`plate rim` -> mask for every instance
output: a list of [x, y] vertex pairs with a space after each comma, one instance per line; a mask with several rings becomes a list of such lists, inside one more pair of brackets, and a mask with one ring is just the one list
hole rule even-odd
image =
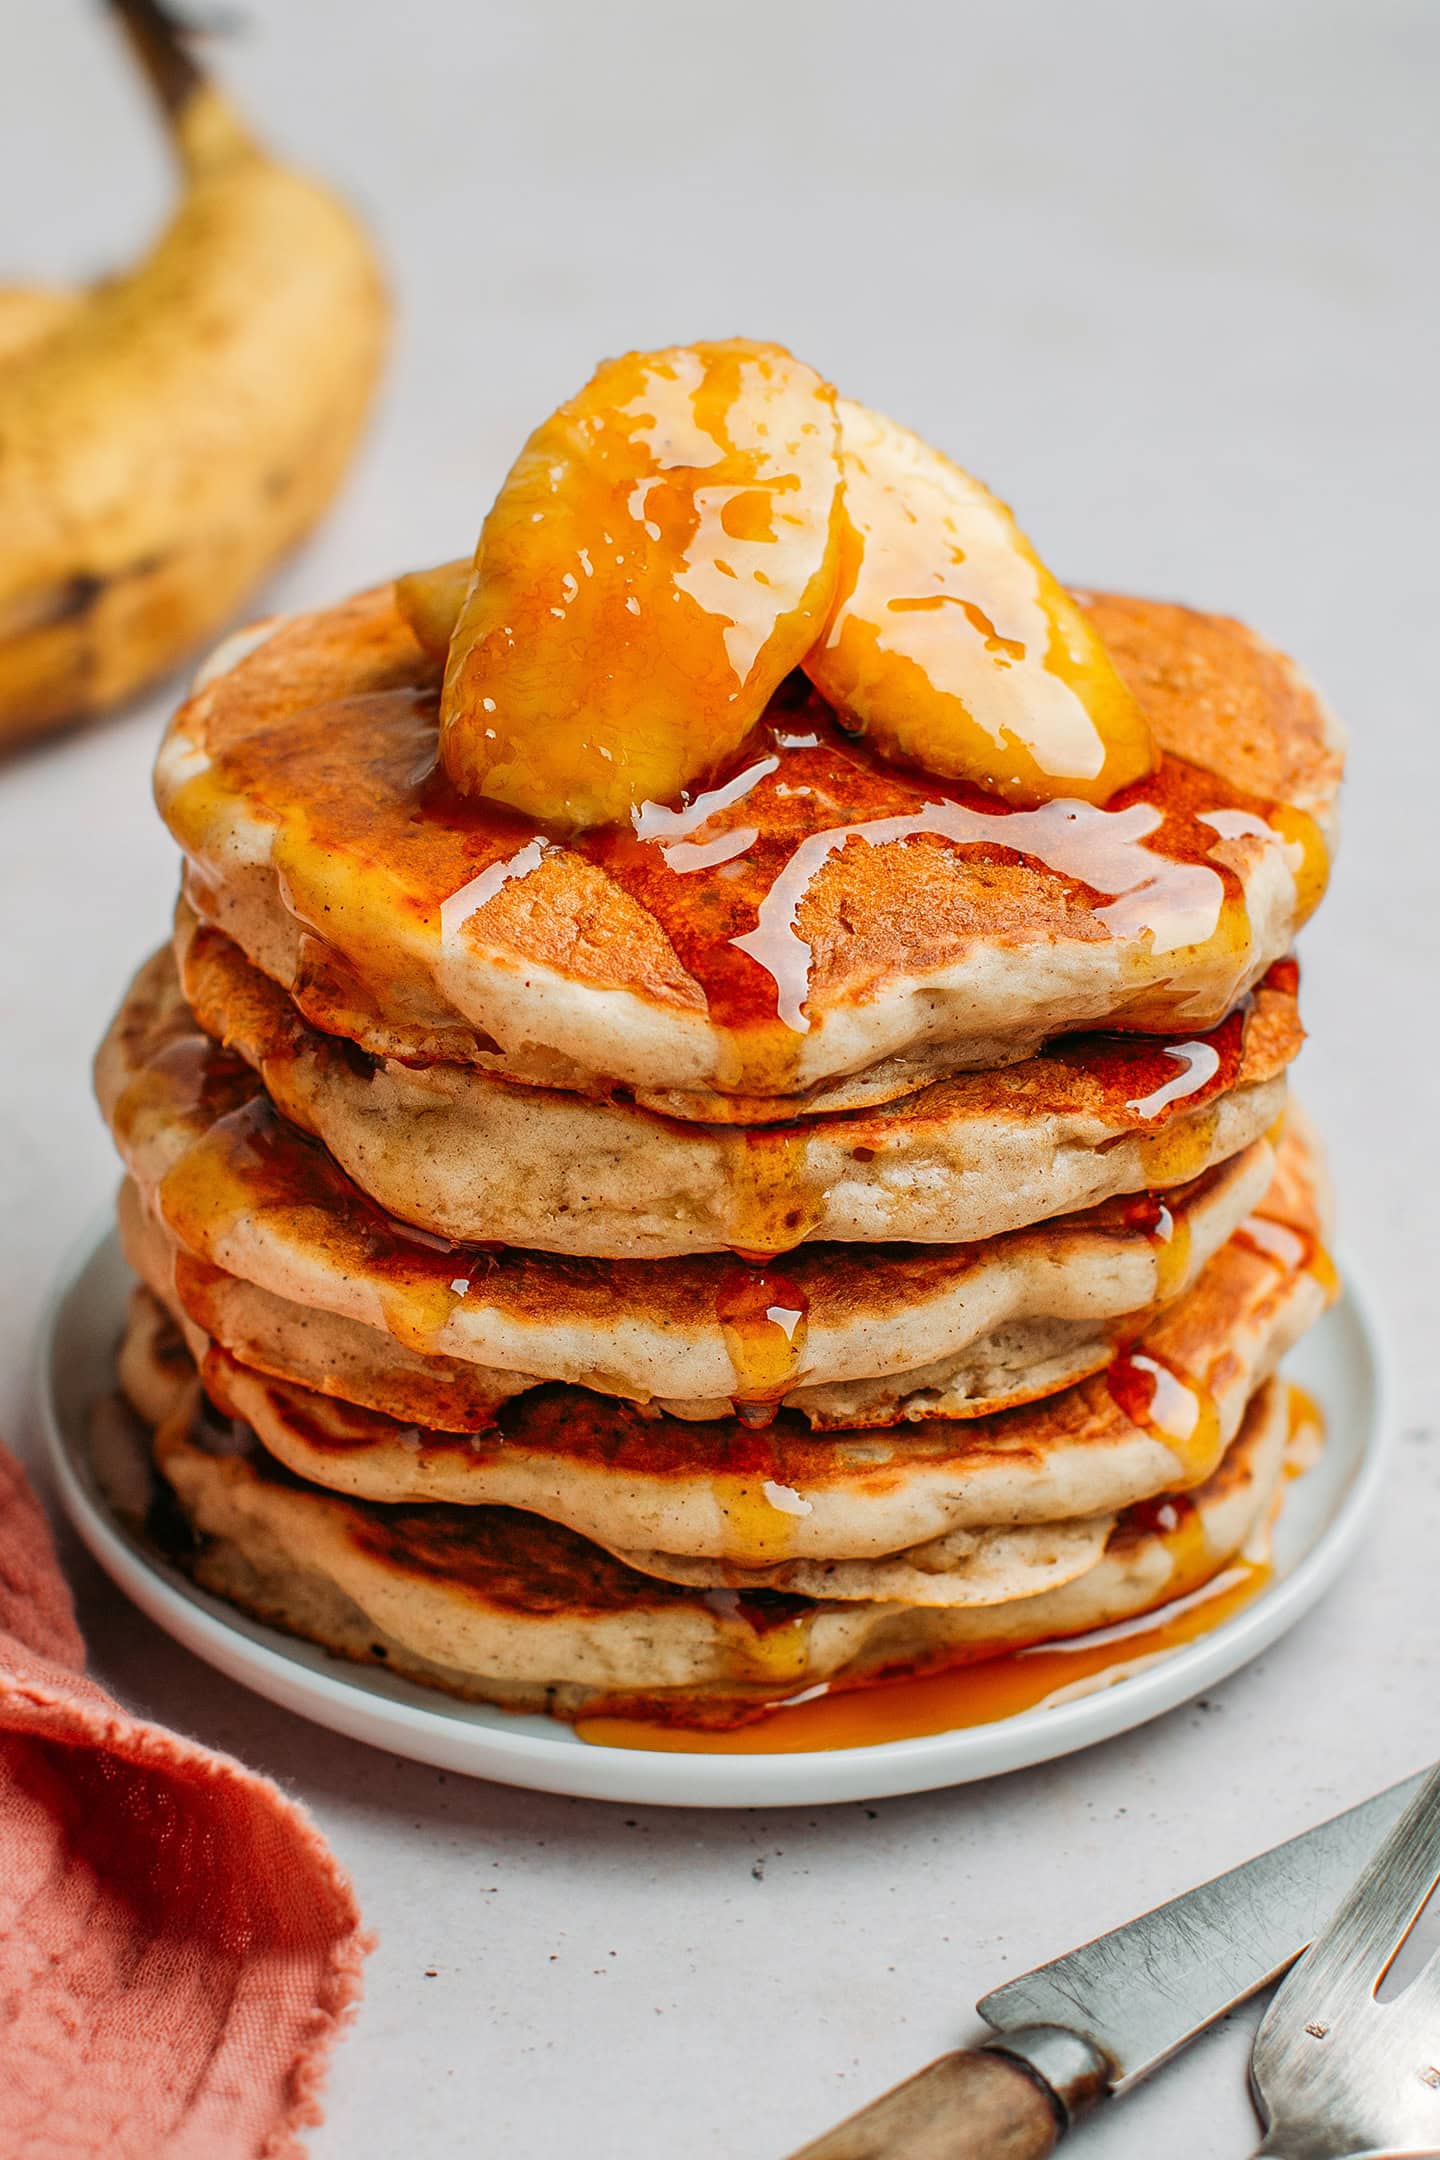
[[148, 1551], [86, 1486], [56, 1400], [53, 1358], [70, 1299], [88, 1270], [110, 1253], [124, 1263], [111, 1209], [97, 1214], [68, 1248], [45, 1299], [37, 1335], [33, 1374], [46, 1462], [67, 1518], [103, 1572], [163, 1632], [240, 1684], [326, 1730], [432, 1765], [518, 1787], [631, 1804], [734, 1808], [840, 1804], [942, 1788], [1007, 1774], [1080, 1751], [1162, 1716], [1237, 1671], [1299, 1622], [1348, 1564], [1369, 1520], [1393, 1450], [1392, 1359], [1388, 1336], [1364, 1273], [1341, 1248], [1342, 1299], [1317, 1325], [1346, 1312], [1368, 1359], [1369, 1427], [1333, 1517], [1288, 1574], [1220, 1626], [1119, 1685], [990, 1723], [853, 1748], [726, 1755], [588, 1747], [562, 1726], [554, 1735], [464, 1718], [444, 1700], [432, 1706], [380, 1691], [337, 1658], [332, 1672], [309, 1661], [326, 1653], [227, 1606]]

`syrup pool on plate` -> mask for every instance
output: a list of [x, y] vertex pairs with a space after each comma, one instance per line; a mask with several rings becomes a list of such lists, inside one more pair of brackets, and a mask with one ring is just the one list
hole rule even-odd
[[727, 1731], [694, 1730], [636, 1718], [596, 1716], [578, 1721], [578, 1737], [592, 1745], [669, 1752], [726, 1754], [803, 1752], [872, 1746], [983, 1725], [1049, 1707], [1118, 1682], [1161, 1657], [1203, 1637], [1247, 1606], [1272, 1580], [1268, 1564], [1237, 1560], [1197, 1591], [1151, 1613], [1079, 1637], [1038, 1645], [927, 1675], [884, 1680], [781, 1707], [755, 1723]]
[[[716, 1754], [797, 1753], [872, 1746], [991, 1724], [1029, 1712], [1045, 1710], [1119, 1683], [1226, 1624], [1265, 1591], [1275, 1577], [1269, 1559], [1243, 1552], [1213, 1577], [1156, 1609], [1074, 1637], [1035, 1644], [932, 1673], [884, 1678], [851, 1689], [816, 1689], [749, 1724], [727, 1731], [695, 1730], [634, 1717], [598, 1715], [579, 1720], [576, 1733], [589, 1744], [623, 1749]], [[1180, 1580], [1204, 1572], [1204, 1530], [1194, 1500], [1181, 1494], [1160, 1497], [1129, 1514], [1149, 1517], [1146, 1526], [1163, 1537]], [[1287, 1386], [1287, 1477], [1304, 1476], [1324, 1445], [1325, 1415], [1311, 1394], [1293, 1384]]]

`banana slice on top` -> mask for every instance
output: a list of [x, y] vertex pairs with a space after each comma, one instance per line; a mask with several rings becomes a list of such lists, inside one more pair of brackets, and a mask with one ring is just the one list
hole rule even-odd
[[475, 570], [471, 558], [461, 558], [399, 576], [395, 582], [395, 596], [398, 610], [427, 656], [444, 662]]
[[[737, 749], [785, 675], [803, 662], [832, 608], [838, 567], [840, 474], [834, 390], [780, 346], [736, 339], [631, 355], [609, 362], [530, 436], [486, 520], [449, 652], [441, 703], [441, 759], [454, 785], [575, 828], [626, 819], [645, 800], [671, 801]], [[415, 590], [406, 613], [418, 629], [438, 591]]]
[[975, 480], [914, 434], [859, 404], [839, 401], [844, 492], [839, 584], [832, 616], [803, 665], [824, 699], [859, 727], [875, 750], [1029, 808], [1064, 795], [1099, 803], [1154, 769], [1158, 757], [1143, 714], [1081, 609], [1036, 556], [1008, 509]]

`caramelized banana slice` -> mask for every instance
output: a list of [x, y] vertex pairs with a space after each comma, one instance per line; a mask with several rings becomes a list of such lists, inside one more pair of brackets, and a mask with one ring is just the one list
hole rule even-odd
[[474, 571], [472, 560], [464, 558], [400, 576], [395, 582], [395, 598], [400, 613], [427, 655], [444, 662]]
[[1153, 769], [1158, 759], [1144, 716], [1081, 610], [1036, 556], [1007, 509], [977, 482], [907, 429], [844, 399], [839, 404], [844, 485], [840, 570], [835, 609], [804, 666], [824, 698], [859, 725], [877, 750], [1027, 807], [1070, 795], [1096, 804]]
[[626, 819], [645, 800], [670, 801], [739, 746], [784, 676], [801, 663], [831, 608], [837, 578], [839, 465], [833, 390], [781, 347], [733, 339], [612, 360], [533, 434], [508, 476], [480, 534], [476, 577], [452, 639], [441, 705], [441, 758], [456, 787], [504, 801], [538, 818], [579, 827]]

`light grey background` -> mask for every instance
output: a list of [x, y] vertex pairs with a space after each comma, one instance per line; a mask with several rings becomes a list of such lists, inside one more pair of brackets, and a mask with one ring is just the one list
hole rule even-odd
[[[317, 2160], [489, 2151], [616, 2160], [767, 2160], [957, 2036], [982, 1989], [1437, 1753], [1434, 1172], [1440, 669], [1436, 638], [1437, 135], [1440, 12], [1420, 0], [841, 4], [791, 0], [504, 6], [473, 0], [244, 0], [250, 30], [216, 57], [257, 123], [366, 206], [384, 239], [402, 317], [384, 409], [364, 463], [326, 531], [273, 587], [272, 604], [306, 603], [467, 546], [523, 433], [607, 351], [735, 331], [785, 340], [846, 388], [921, 429], [998, 487], [1063, 574], [1236, 610], [1304, 659], [1355, 731], [1346, 854], [1327, 908], [1306, 941], [1304, 1092], [1333, 1142], [1347, 1240], [1377, 1287], [1397, 1345], [1404, 1435], [1389, 1496], [1363, 1559], [1318, 1616], [1209, 1701], [1080, 1758], [978, 1789], [817, 1814], [686, 1816], [530, 1797], [443, 1776], [316, 1733], [210, 1674], [127, 1610], [80, 1559], [74, 1569], [99, 1669], [127, 1698], [270, 1770], [312, 1803], [381, 1933], [360, 2026], [339, 2057]], [[133, 964], [163, 933], [176, 866], [148, 802], [147, 767], [167, 696], [0, 770], [0, 1009], [6, 1020], [0, 1230], [0, 1425], [31, 1447], [30, 1357], [45, 1281], [116, 1175], [87, 1091], [87, 1056]], [[133, 251], [168, 199], [158, 134], [97, 9], [76, 0], [7, 0], [0, 94], [0, 217], [6, 273], [79, 275]], [[1076, 2144], [1098, 2160], [1221, 2160], [1249, 2149], [1240, 2037], [1232, 2029]]]

